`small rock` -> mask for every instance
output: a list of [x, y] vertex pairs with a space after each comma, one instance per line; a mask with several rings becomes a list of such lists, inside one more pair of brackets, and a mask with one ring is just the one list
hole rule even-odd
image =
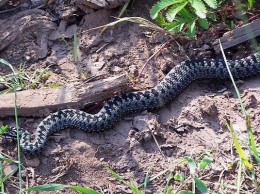
[[153, 113], [149, 113], [146, 115], [142, 116], [138, 116], [134, 117], [133, 124], [134, 127], [140, 131], [153, 130], [157, 130], [155, 129], [159, 128], [158, 115], [152, 114]]
[[71, 185], [76, 186], [77, 184], [77, 182], [70, 182], [69, 185]]
[[103, 61], [98, 61], [100, 62], [95, 62], [88, 65], [88, 69], [90, 70], [91, 74], [95, 75], [96, 74], [102, 69], [105, 64], [105, 62]]
[[218, 110], [216, 105], [215, 104], [214, 100], [209, 97], [205, 97], [205, 99], [201, 104], [201, 108], [200, 110], [202, 114], [206, 116], [206, 115], [208, 116], [217, 117], [218, 115]]
[[132, 192], [129, 188], [123, 185], [117, 185], [116, 187], [116, 191], [121, 193], [124, 194], [131, 194]]
[[75, 6], [70, 7], [72, 6], [68, 7], [63, 7], [63, 8], [59, 15], [59, 18], [63, 20], [67, 20], [68, 21], [70, 17], [71, 17], [76, 13], [77, 9]]
[[122, 68], [117, 66], [113, 66], [111, 69], [111, 71], [116, 72], [118, 72], [122, 70]]

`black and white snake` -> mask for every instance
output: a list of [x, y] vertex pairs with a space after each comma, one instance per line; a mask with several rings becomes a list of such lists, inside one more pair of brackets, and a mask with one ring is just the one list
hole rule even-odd
[[[79, 110], [69, 109], [61, 110], [50, 115], [43, 120], [38, 126], [35, 132], [35, 136], [33, 140], [31, 140], [31, 134], [25, 130], [20, 130], [20, 146], [23, 151], [31, 154], [36, 153], [45, 145], [49, 135], [65, 128], [77, 128], [87, 132], [97, 132], [112, 128], [121, 117], [127, 113], [141, 111], [160, 107], [169, 102], [194, 80], [201, 79], [228, 79], [229, 77], [228, 71], [222, 59], [196, 59], [185, 61], [173, 68], [158, 85], [153, 88], [143, 91], [133, 92], [114, 97], [108, 101], [98, 113], [94, 114], [89, 114]], [[231, 71], [235, 79], [247, 77], [258, 74], [260, 74], [260, 52], [259, 52], [242, 59], [233, 61], [232, 59], [228, 61]], [[17, 132], [13, 129], [6, 131], [3, 135], [15, 138]]]

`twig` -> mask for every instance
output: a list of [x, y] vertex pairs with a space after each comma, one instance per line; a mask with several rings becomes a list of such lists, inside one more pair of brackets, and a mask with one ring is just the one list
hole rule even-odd
[[162, 151], [158, 142], [155, 136], [151, 130], [151, 134], [157, 146], [159, 151], [163, 157], [164, 158], [166, 158]]
[[167, 41], [167, 42], [162, 44], [156, 52], [150, 57], [149, 58], [143, 66], [141, 70], [138, 75], [137, 80], [138, 82], [140, 77], [141, 76], [143, 71], [147, 65], [150, 61], [150, 60], [154, 58], [154, 56], [158, 53], [164, 48], [168, 46], [173, 40], [169, 40], [171, 41]]

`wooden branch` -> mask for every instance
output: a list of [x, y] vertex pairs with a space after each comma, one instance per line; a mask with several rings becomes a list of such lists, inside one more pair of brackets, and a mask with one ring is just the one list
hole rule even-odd
[[[250, 23], [237, 28], [227, 33], [222, 37], [220, 38], [221, 44], [222, 42], [223, 49], [226, 49], [253, 38], [260, 35], [260, 19], [257, 19]], [[220, 51], [219, 42], [218, 40], [213, 43], [214, 49], [214, 50], [218, 52]]]
[[[113, 96], [115, 92], [119, 92], [123, 89], [127, 88], [129, 81], [128, 77], [125, 75], [118, 76], [96, 81], [89, 83], [75, 83], [66, 85], [59, 88], [45, 88], [38, 90], [30, 90], [22, 91], [17, 93], [18, 116], [46, 116], [50, 114], [50, 112], [57, 111], [58, 109], [71, 108], [82, 109], [87, 103], [91, 103], [105, 100]], [[14, 115], [14, 111], [15, 93], [10, 93], [8, 94], [0, 95], [0, 116], [10, 116]]]

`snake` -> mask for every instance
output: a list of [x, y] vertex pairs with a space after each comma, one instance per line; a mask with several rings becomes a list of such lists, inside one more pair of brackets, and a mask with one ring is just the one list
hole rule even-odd
[[234, 79], [239, 79], [253, 76], [254, 75], [260, 74], [260, 51], [239, 60], [227, 60], [228, 69], [223, 58], [218, 59], [212, 58], [208, 59], [202, 58], [197, 58], [184, 61], [173, 67], [169, 73], [154, 87], [146, 90], [127, 93], [113, 97], [107, 101], [99, 111], [95, 114], [90, 114], [80, 110], [74, 109], [65, 109], [52, 113], [41, 121], [36, 129], [32, 139], [32, 133], [22, 128], [17, 131], [14, 127], [10, 127], [1, 135], [8, 137], [15, 138], [18, 136], [21, 150], [26, 153], [33, 154], [39, 153], [44, 147], [50, 135], [63, 129], [68, 128], [76, 128], [88, 132], [101, 132], [113, 128], [116, 123], [126, 114], [134, 112], [140, 112], [146, 110], [152, 110], [163, 106], [171, 101], [187, 87], [192, 82], [199, 79], [215, 79], [222, 80], [230, 78], [229, 69]]

